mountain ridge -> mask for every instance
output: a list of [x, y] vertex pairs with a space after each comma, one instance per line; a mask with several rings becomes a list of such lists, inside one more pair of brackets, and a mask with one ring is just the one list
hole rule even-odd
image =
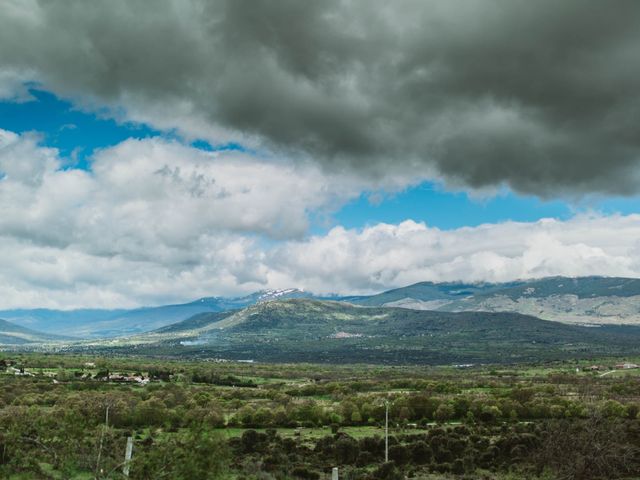
[[375, 302], [376, 297], [380, 299], [377, 303], [384, 306], [401, 306], [405, 308], [458, 312], [463, 311], [510, 312], [532, 315], [542, 319], [574, 324], [617, 324], [640, 325], [640, 279], [617, 277], [588, 276], [590, 277], [554, 277], [490, 285], [471, 295], [460, 298], [450, 296], [437, 304], [426, 302], [421, 298], [414, 298], [411, 294], [419, 283], [400, 290], [403, 293], [396, 292], [396, 297], [402, 297], [394, 302], [385, 302], [385, 297], [373, 296], [367, 301], [371, 304]]
[[88, 338], [108, 338], [134, 335], [159, 329], [202, 313], [211, 313], [242, 309], [254, 304], [286, 298], [310, 298], [341, 301], [363, 306], [398, 307], [412, 309], [456, 312], [467, 311], [507, 312], [531, 315], [544, 319], [576, 324], [619, 324], [640, 325], [640, 279], [617, 277], [591, 276], [587, 277], [550, 277], [501, 283], [477, 282], [421, 282], [368, 296], [321, 296], [299, 289], [263, 290], [239, 297], [204, 297], [190, 302], [132, 309], [116, 309], [112, 310], [86, 309], [66, 311], [42, 309], [0, 310], [0, 317], [20, 325], [48, 334], [60, 334]]
[[48, 334], [17, 325], [4, 319], [0, 319], [0, 345], [17, 345], [41, 343], [69, 340], [73, 340], [73, 338], [57, 335]]
[[120, 353], [130, 351], [184, 357], [236, 359], [248, 359], [256, 361], [378, 363], [421, 363], [430, 364], [480, 362], [514, 362], [637, 353], [640, 339], [640, 327], [624, 326], [606, 326], [594, 328], [564, 324], [517, 313], [493, 312], [446, 312], [413, 310], [400, 308], [360, 306], [342, 302], [308, 299], [290, 299], [257, 304], [235, 312], [201, 314], [181, 322], [176, 328], [158, 330], [109, 344], [96, 343], [93, 347], [100, 351], [103, 347]]

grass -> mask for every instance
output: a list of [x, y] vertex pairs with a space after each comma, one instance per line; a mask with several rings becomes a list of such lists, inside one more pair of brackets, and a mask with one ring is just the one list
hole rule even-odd
[[[615, 377], [619, 378], [620, 377], [636, 377], [640, 376], [640, 369], [623, 369], [619, 370], [612, 370], [608, 371], [598, 372], [597, 375], [611, 378]], [[607, 375], [602, 375], [605, 374]]]
[[[285, 438], [299, 438], [303, 440], [312, 439], [316, 439], [332, 435], [331, 429], [328, 426], [323, 428], [279, 428], [275, 429], [279, 435]], [[352, 427], [341, 427], [339, 431], [345, 433], [354, 438], [358, 439], [377, 435], [384, 436], [384, 428], [376, 426], [356, 426]], [[220, 432], [230, 438], [240, 437], [248, 428], [229, 428], [219, 429]], [[398, 433], [409, 434], [422, 434], [428, 431], [424, 429], [406, 429], [402, 431], [390, 428], [389, 435]], [[265, 433], [266, 429], [255, 429], [256, 431]]]

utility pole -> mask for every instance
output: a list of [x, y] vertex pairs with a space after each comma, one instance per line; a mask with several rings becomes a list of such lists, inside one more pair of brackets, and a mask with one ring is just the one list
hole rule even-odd
[[100, 474], [100, 465], [103, 446], [104, 438], [106, 431], [108, 427], [109, 417], [109, 413], [110, 405], [108, 404], [106, 405], [105, 422], [104, 427], [103, 427], [100, 439], [96, 464], [95, 475], [96, 480]]
[[386, 412], [385, 415], [385, 463], [389, 462], [388, 457], [388, 433], [389, 411], [389, 402], [385, 401]]

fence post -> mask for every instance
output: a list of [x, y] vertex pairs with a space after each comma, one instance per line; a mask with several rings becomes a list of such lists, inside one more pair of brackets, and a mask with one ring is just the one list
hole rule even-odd
[[332, 480], [339, 480], [338, 469], [337, 467], [333, 467], [332, 472]]
[[133, 437], [129, 436], [127, 439], [126, 449], [125, 454], [125, 460], [123, 468], [123, 474], [127, 477], [129, 477], [130, 465], [132, 455], [133, 445]]

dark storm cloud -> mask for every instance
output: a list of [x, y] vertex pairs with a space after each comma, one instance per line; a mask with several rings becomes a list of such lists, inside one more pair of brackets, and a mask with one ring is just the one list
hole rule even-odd
[[270, 149], [306, 154], [330, 169], [350, 169], [375, 178], [391, 173], [439, 174], [456, 183], [478, 188], [506, 183], [516, 190], [546, 196], [600, 192], [626, 194], [640, 191], [640, 1], [604, 2], [600, 0], [354, 1], [231, 0], [214, 2], [182, 1], [37, 2], [11, 1], [0, 6], [0, 66], [29, 71], [51, 89], [68, 96], [86, 96], [119, 106], [133, 99], [140, 106], [186, 102], [213, 127], [222, 127], [260, 138]]

